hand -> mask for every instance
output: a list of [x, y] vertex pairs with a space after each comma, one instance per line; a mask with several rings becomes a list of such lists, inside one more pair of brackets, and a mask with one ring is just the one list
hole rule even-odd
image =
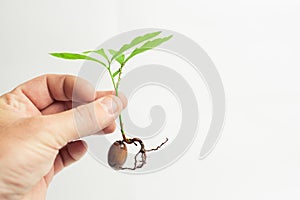
[[[45, 199], [47, 188], [53, 177], [56, 174], [65, 167], [78, 160], [85, 154], [86, 150], [85, 143], [77, 139], [82, 137], [98, 133], [102, 130], [103, 133], [109, 133], [115, 130], [115, 119], [126, 106], [127, 104], [126, 98], [122, 96], [116, 97], [113, 92], [95, 92], [92, 86], [85, 81], [72, 76], [64, 75], [45, 75], [34, 79], [19, 86], [11, 92], [0, 97], [0, 200], [23, 200], [27, 199], [34, 200], [38, 200]], [[79, 87], [74, 90], [75, 81], [77, 81]], [[73, 89], [76, 93], [76, 97], [72, 99], [73, 93]], [[79, 106], [72, 109], [72, 103]]]

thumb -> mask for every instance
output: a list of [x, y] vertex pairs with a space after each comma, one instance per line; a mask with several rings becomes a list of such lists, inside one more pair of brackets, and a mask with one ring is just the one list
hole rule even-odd
[[59, 146], [63, 146], [67, 143], [80, 138], [98, 133], [111, 124], [118, 117], [121, 112], [127, 105], [127, 99], [123, 96], [118, 97], [113, 95], [109, 95], [102, 98], [98, 99], [91, 103], [83, 105], [61, 113], [45, 116], [49, 126], [51, 134], [54, 138], [59, 144]]

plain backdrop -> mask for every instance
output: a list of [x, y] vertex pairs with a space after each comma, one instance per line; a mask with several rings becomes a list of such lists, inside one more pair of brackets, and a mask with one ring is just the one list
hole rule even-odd
[[131, 176], [115, 172], [100, 165], [88, 153], [82, 160], [56, 176], [49, 189], [47, 200], [55, 200], [144, 199], [164, 199], [247, 200], [284, 199], [295, 200], [300, 198], [300, 130], [299, 125], [300, 103], [299, 36], [300, 2], [296, 0], [206, 0], [153, 0], [149, 1], [139, 0], [116, 1], [90, 0], [81, 1], [71, 0], [51, 0], [46, 1], [32, 0], [0, 0], [0, 93], [5, 93], [24, 81], [45, 73], [60, 73], [77, 74], [81, 64], [77, 63], [59, 61], [50, 57], [47, 53], [59, 50], [77, 51], [94, 48], [110, 37], [121, 32], [137, 28], [151, 27], [166, 28], [183, 33], [199, 43], [213, 60], [223, 80], [227, 99], [227, 115], [222, 137], [213, 153], [204, 160], [198, 161], [200, 139], [197, 139], [186, 155], [169, 168], [154, 174]]

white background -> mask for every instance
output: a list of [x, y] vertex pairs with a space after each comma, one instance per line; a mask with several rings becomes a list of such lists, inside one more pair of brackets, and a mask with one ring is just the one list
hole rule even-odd
[[82, 1], [66, 0], [62, 1], [56, 0], [47, 1], [31, 0], [0, 0], [0, 56], [1, 60], [0, 71], [0, 90], [3, 94], [24, 81], [45, 73], [62, 73], [77, 74], [81, 63], [59, 61], [50, 57], [47, 53], [60, 50], [77, 51], [94, 48], [113, 35], [136, 28], [153, 27], [172, 29], [188, 36], [200, 44], [214, 61], [223, 80], [227, 98], [227, 116], [222, 138], [213, 153], [202, 162], [197, 159], [201, 142], [198, 138], [192, 147], [183, 158], [169, 168], [155, 174], [132, 176], [117, 173], [100, 165], [88, 155], [76, 164], [68, 168], [54, 179], [48, 194], [48, 200], [115, 199], [198, 199], [213, 200], [226, 199], [230, 200], [277, 199], [300, 199], [300, 155], [299, 116], [300, 110], [299, 47], [300, 41], [299, 36], [300, 2], [289, 0], [230, 0], [226, 1], [218, 0], [203, 1], [193, 0], [162, 0], [143, 1], [139, 0], [115, 1], [86, 0]]

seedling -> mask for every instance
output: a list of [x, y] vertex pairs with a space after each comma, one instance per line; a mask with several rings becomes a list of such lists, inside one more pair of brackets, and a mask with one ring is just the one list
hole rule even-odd
[[[93, 61], [106, 68], [110, 76], [115, 92], [117, 97], [119, 93], [119, 87], [121, 82], [122, 74], [124, 68], [127, 62], [137, 55], [141, 54], [158, 46], [172, 38], [172, 35], [166, 37], [158, 38], [156, 37], [162, 32], [158, 32], [154, 32], [139, 36], [134, 39], [128, 44], [124, 44], [119, 50], [107, 49], [102, 48], [97, 50], [93, 50], [87, 51], [80, 53], [50, 53], [50, 55], [60, 58], [74, 60], [80, 59]], [[113, 143], [108, 152], [108, 164], [116, 170], [125, 169], [131, 170], [135, 170], [143, 167], [146, 163], [147, 156], [146, 153], [148, 152], [155, 151], [162, 147], [168, 140], [168, 138], [160, 145], [155, 148], [147, 150], [143, 142], [140, 138], [127, 138], [124, 129], [124, 125], [122, 121], [122, 114], [119, 115], [120, 131], [122, 136], [122, 140], [117, 141]], [[136, 154], [133, 167], [122, 167], [126, 161], [127, 157], [127, 148], [126, 144], [130, 145], [133, 144], [137, 146], [139, 143], [140, 149]], [[101, 60], [97, 59], [88, 55], [91, 53], [95, 53], [99, 55], [104, 59]], [[119, 65], [118, 69], [115, 71], [112, 70], [112, 64], [115, 60]], [[133, 49], [135, 48], [131, 53], [126, 56], [126, 52]], [[140, 155], [141, 160], [137, 160]]]

